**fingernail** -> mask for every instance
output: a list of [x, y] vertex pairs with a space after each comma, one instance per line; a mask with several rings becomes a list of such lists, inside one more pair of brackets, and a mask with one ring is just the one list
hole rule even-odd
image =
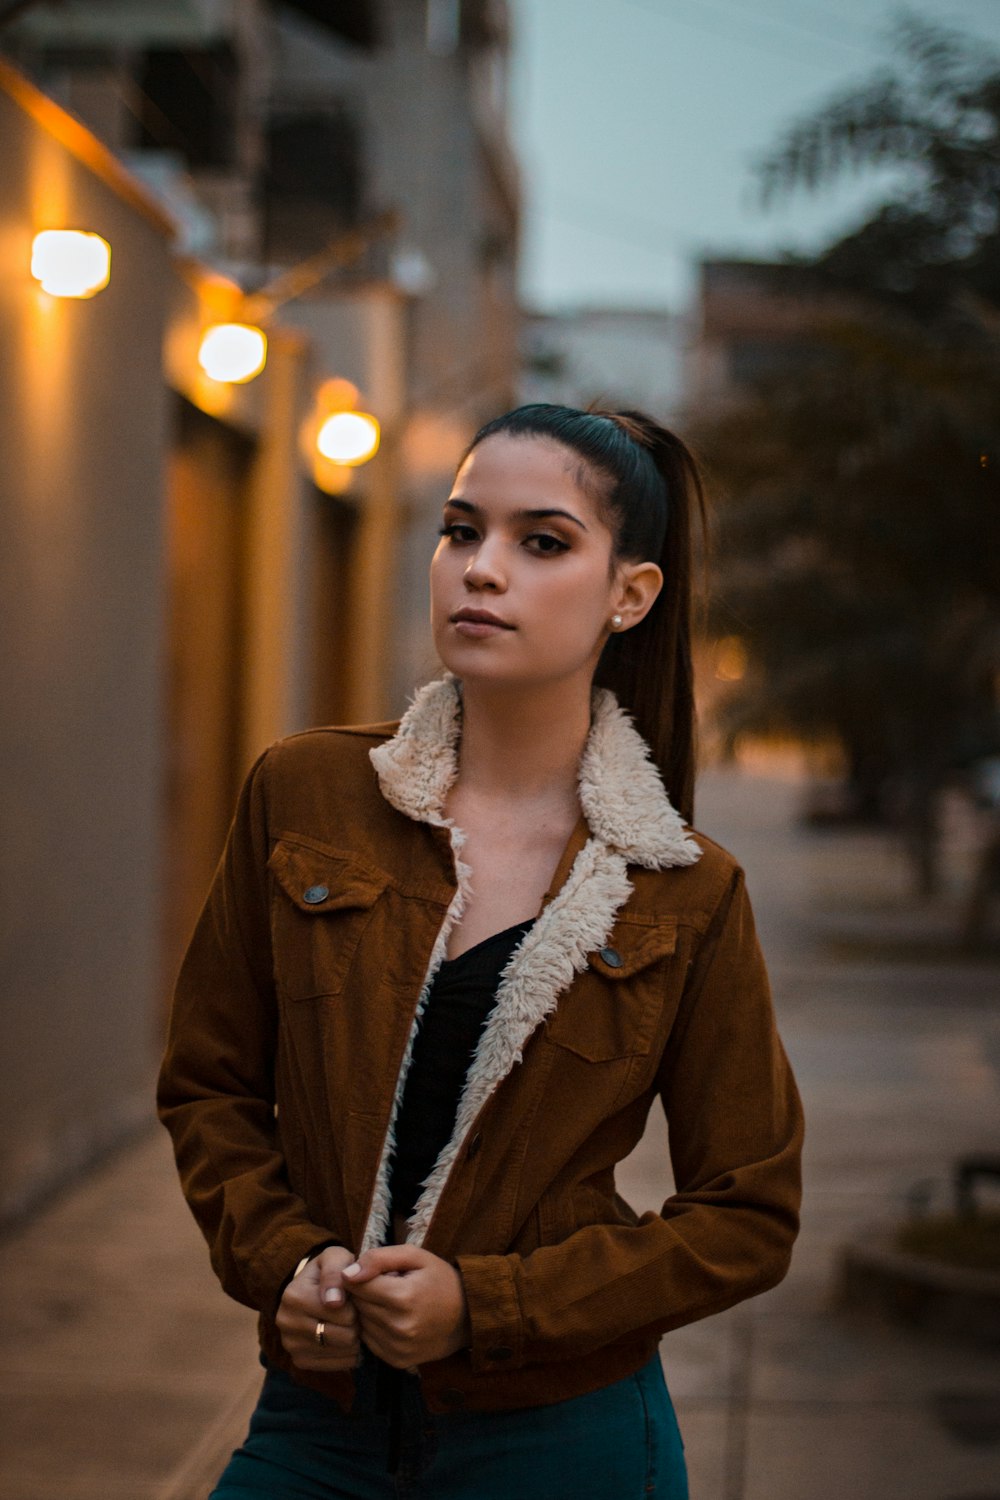
[[328, 1304], [336, 1304], [341, 1302], [343, 1295], [340, 1289], [336, 1288], [329, 1288], [323, 1294], [323, 1301]]
[[360, 1265], [356, 1262], [343, 1268], [342, 1275], [352, 1277], [358, 1275], [361, 1269]]

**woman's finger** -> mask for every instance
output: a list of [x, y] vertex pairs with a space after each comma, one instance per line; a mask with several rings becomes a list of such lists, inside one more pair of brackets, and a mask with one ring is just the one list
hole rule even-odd
[[343, 1267], [342, 1274], [345, 1286], [359, 1286], [377, 1276], [392, 1272], [401, 1273], [419, 1269], [425, 1265], [430, 1257], [428, 1252], [420, 1247], [406, 1244], [380, 1246], [367, 1251], [356, 1261]]
[[354, 1260], [352, 1252], [340, 1246], [327, 1249], [317, 1258], [318, 1294], [322, 1306], [336, 1306], [346, 1300], [342, 1285], [342, 1268]]
[[353, 1307], [346, 1307], [320, 1319], [313, 1315], [286, 1320], [285, 1326], [279, 1326], [283, 1346], [298, 1367], [312, 1369], [340, 1369], [350, 1367], [360, 1355], [360, 1340], [357, 1316]]
[[347, 1305], [336, 1309], [324, 1310], [311, 1309], [304, 1313], [287, 1311], [276, 1318], [276, 1325], [283, 1343], [290, 1352], [293, 1347], [307, 1346], [316, 1339], [316, 1330], [323, 1322], [325, 1341], [331, 1345], [344, 1334], [354, 1337], [358, 1336], [359, 1326], [357, 1312], [353, 1305]]
[[360, 1306], [382, 1306], [388, 1308], [400, 1308], [410, 1306], [420, 1287], [421, 1272], [415, 1269], [405, 1273], [392, 1271], [381, 1273], [358, 1285], [344, 1285], [349, 1300]]
[[357, 1311], [352, 1305], [319, 1312], [312, 1311], [304, 1316], [287, 1317], [277, 1321], [279, 1333], [286, 1344], [290, 1341], [304, 1343], [315, 1337], [315, 1332], [321, 1321], [324, 1326], [325, 1337], [329, 1342], [344, 1332], [356, 1334], [359, 1327]]
[[390, 1334], [395, 1330], [397, 1319], [389, 1312], [374, 1305], [359, 1309], [358, 1330], [361, 1337], [367, 1341], [369, 1334], [377, 1334], [384, 1337]]

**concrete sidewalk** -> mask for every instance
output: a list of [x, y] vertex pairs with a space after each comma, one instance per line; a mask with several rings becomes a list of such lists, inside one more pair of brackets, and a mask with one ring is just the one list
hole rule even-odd
[[[835, 1310], [832, 1297], [837, 1250], [846, 1240], [904, 1215], [911, 1186], [927, 1180], [943, 1202], [955, 1154], [1000, 1146], [1000, 962], [908, 957], [945, 950], [939, 940], [947, 914], [939, 907], [916, 909], [907, 895], [907, 874], [893, 845], [878, 833], [809, 833], [794, 822], [800, 793], [796, 783], [715, 772], [703, 778], [698, 821], [743, 861], [771, 976], [782, 1034], [802, 1091], [807, 1118], [803, 1223], [789, 1276], [771, 1292], [665, 1338], [663, 1360], [687, 1446], [693, 1500], [1000, 1500], [1000, 1351], [978, 1355]], [[623, 1191], [642, 1208], [656, 1204], [656, 1132], [651, 1128], [624, 1175]]]
[[[662, 1356], [687, 1447], [692, 1500], [996, 1500], [1000, 1495], [1000, 1353], [975, 1355], [834, 1311], [831, 1299], [835, 1255], [845, 1239], [898, 1216], [915, 1181], [945, 1183], [956, 1152], [998, 1147], [1000, 1127], [1000, 963], [907, 956], [941, 911], [913, 912], [895, 854], [879, 835], [809, 834], [794, 825], [799, 789], [794, 781], [716, 771], [703, 777], [697, 822], [743, 861], [773, 982], [783, 1037], [798, 1077], [807, 1113], [804, 1226], [788, 1278], [770, 1293], [666, 1337]], [[153, 1129], [0, 1247], [0, 1396], [4, 1409], [0, 1485], [5, 1500], [203, 1500], [243, 1428], [259, 1384], [252, 1314], [223, 1297], [176, 1185], [165, 1135]], [[655, 1116], [645, 1139], [621, 1172], [621, 1191], [639, 1208], [657, 1207], [671, 1190], [665, 1128]], [[962, 1422], [963, 1402], [980, 1413], [979, 1425]]]
[[151, 1125], [150, 1132], [42, 1215], [0, 1251], [0, 1403], [4, 1413], [0, 1460], [0, 1493], [8, 1500], [186, 1500], [207, 1495], [211, 1470], [219, 1471], [218, 1455], [237, 1442], [259, 1381], [253, 1314], [223, 1296], [209, 1269], [205, 1247], [181, 1199], [166, 1135]]

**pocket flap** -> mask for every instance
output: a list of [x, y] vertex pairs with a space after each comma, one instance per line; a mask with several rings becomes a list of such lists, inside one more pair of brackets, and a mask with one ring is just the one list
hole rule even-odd
[[320, 915], [342, 910], [371, 908], [388, 884], [387, 877], [358, 863], [352, 855], [280, 839], [275, 845], [268, 860], [268, 866], [284, 892], [303, 913]]
[[562, 997], [546, 1026], [549, 1041], [589, 1061], [606, 1062], [649, 1053], [673, 988], [654, 967], [661, 959], [668, 959], [676, 952], [678, 933], [675, 917], [640, 921], [618, 921], [605, 947], [589, 954], [587, 969]]
[[630, 921], [617, 923], [606, 946], [589, 954], [588, 967], [605, 978], [616, 981], [628, 979], [651, 963], [675, 952], [677, 943], [677, 918], [670, 917], [644, 923]]

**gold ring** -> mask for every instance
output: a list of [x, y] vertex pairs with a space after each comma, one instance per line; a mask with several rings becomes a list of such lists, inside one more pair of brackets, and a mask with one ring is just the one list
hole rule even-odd
[[326, 1346], [325, 1329], [326, 1325], [324, 1321], [319, 1321], [316, 1325], [314, 1336], [315, 1342], [321, 1346]]

